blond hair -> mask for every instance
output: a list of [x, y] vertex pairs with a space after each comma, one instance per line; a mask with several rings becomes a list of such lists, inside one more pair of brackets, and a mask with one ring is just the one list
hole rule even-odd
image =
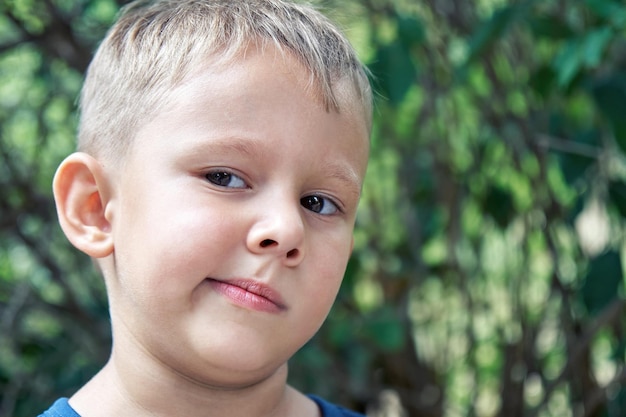
[[328, 111], [341, 111], [336, 89], [339, 81], [348, 80], [370, 124], [372, 95], [366, 71], [349, 42], [329, 20], [312, 7], [278, 0], [139, 0], [126, 6], [98, 49], [89, 67], [80, 100], [79, 149], [97, 156], [121, 158], [127, 150], [137, 129], [155, 115], [168, 92], [184, 80], [187, 75], [211, 59], [230, 59], [236, 57], [252, 44], [272, 44], [294, 56], [311, 75], [311, 79]]

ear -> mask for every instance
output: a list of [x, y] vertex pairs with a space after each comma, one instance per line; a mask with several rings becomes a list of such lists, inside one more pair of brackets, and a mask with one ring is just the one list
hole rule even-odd
[[60, 164], [53, 181], [53, 189], [59, 222], [66, 236], [74, 246], [88, 255], [95, 258], [105, 257], [113, 252], [113, 243], [110, 219], [110, 180], [106, 175], [102, 166], [96, 159], [87, 154], [78, 152], [70, 155]]

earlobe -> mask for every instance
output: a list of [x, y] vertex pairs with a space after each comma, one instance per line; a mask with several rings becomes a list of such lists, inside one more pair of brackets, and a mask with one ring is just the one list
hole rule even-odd
[[53, 189], [59, 222], [66, 236], [74, 246], [88, 255], [95, 258], [105, 257], [113, 252], [113, 242], [110, 218], [111, 199], [109, 179], [98, 161], [89, 155], [78, 152], [67, 157], [58, 168], [53, 181]]

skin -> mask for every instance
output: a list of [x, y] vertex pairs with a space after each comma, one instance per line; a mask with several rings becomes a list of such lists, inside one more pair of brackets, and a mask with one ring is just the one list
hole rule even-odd
[[312, 88], [308, 88], [309, 74], [292, 58], [269, 47], [262, 52], [249, 50], [245, 57], [227, 64], [214, 64], [195, 73], [171, 93], [164, 111], [140, 128], [122, 165], [112, 165], [79, 152], [70, 156], [59, 167], [54, 186], [60, 222], [68, 238], [78, 248], [98, 259], [108, 289], [114, 342], [110, 360], [100, 373], [70, 399], [70, 404], [84, 417], [119, 415], [152, 416], [317, 416], [320, 412], [311, 400], [286, 385], [287, 361], [320, 328], [337, 294], [351, 250], [354, 221], [367, 161], [368, 132], [365, 114], [348, 103], [359, 103], [346, 86], [338, 85], [342, 111], [326, 111]]

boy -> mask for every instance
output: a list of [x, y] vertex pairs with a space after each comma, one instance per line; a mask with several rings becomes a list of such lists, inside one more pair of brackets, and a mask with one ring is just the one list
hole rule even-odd
[[287, 361], [319, 329], [336, 296], [353, 245], [352, 234], [367, 159], [371, 112], [371, 93], [366, 74], [347, 41], [326, 19], [310, 8], [275, 0], [160, 0], [135, 2], [126, 7], [98, 50], [89, 69], [81, 97], [79, 151], [66, 158], [59, 167], [53, 185], [60, 224], [71, 243], [96, 260], [104, 278], [109, 299], [113, 338], [111, 358], [97, 375], [68, 400], [59, 400], [43, 416], [170, 416], [271, 417], [358, 416], [315, 397], [303, 395], [287, 385]]

